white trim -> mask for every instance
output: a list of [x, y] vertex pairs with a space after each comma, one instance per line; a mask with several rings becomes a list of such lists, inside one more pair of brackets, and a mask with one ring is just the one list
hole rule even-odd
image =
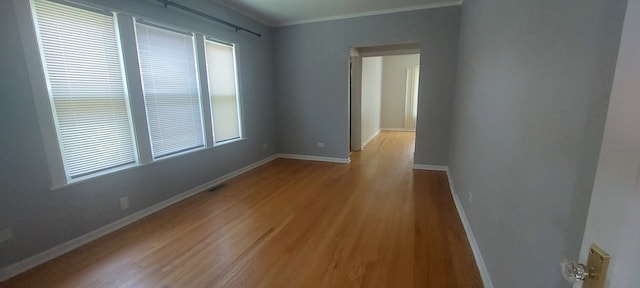
[[470, 244], [476, 263], [478, 269], [483, 282], [484, 288], [493, 288], [493, 285], [485, 263], [482, 256], [478, 245], [474, 236], [460, 200], [456, 192], [455, 192], [452, 178], [447, 167], [447, 175], [451, 194], [453, 199], [461, 221], [465, 230], [469, 244]]
[[376, 132], [361, 144], [361, 150], [365, 150], [364, 149], [368, 143], [374, 139], [381, 131], [379, 128]]
[[417, 48], [415, 49], [402, 49], [398, 50], [380, 51], [364, 51], [360, 52], [360, 56], [363, 57], [370, 57], [389, 56], [408, 55], [415, 54], [419, 54], [421, 49]]
[[350, 47], [350, 57], [360, 57], [360, 53], [356, 48]]
[[366, 12], [356, 13], [334, 16], [317, 18], [313, 19], [297, 21], [285, 22], [274, 25], [275, 27], [279, 27], [295, 25], [329, 21], [345, 19], [388, 14], [394, 13], [420, 10], [441, 8], [445, 7], [458, 6], [462, 5], [463, 1], [459, 0], [460, 1], [450, 1], [446, 2], [429, 4], [414, 6], [398, 8]]
[[32, 1], [13, 0], [14, 8], [18, 21], [18, 27], [25, 56], [26, 67], [39, 125], [50, 175], [51, 175], [50, 187], [57, 187], [67, 184], [67, 177], [64, 166], [59, 142], [52, 108], [49, 97], [49, 90], [41, 57], [40, 46], [36, 29], [38, 29], [34, 21], [33, 5]]
[[[212, 147], [216, 145], [213, 130], [213, 121], [210, 97], [210, 92], [208, 78], [208, 65], [206, 55], [206, 35], [199, 33], [194, 33], [194, 47], [197, 70], [200, 101], [200, 105], [202, 114], [202, 123], [205, 143], [205, 147]], [[209, 117], [205, 116], [209, 114]]]
[[135, 29], [135, 18], [131, 15], [115, 13], [117, 21], [120, 50], [122, 61], [123, 73], [123, 77], [126, 81], [128, 95], [127, 102], [130, 115], [130, 123], [134, 141], [135, 148], [138, 158], [137, 164], [145, 165], [153, 162], [151, 143], [142, 81], [139, 62], [137, 44], [137, 35]]
[[382, 128], [379, 130], [384, 131], [401, 132], [414, 132], [416, 131], [415, 128]]
[[419, 164], [414, 164], [412, 169], [421, 170], [439, 171], [443, 171], [448, 172], [448, 167], [446, 166], [437, 165]]
[[130, 224], [169, 206], [206, 190], [225, 181], [240, 175], [276, 159], [279, 155], [273, 155], [246, 166], [203, 184], [190, 189], [182, 193], [146, 208], [88, 233], [42, 252], [18, 262], [4, 268], [0, 270], [0, 282], [4, 281], [46, 262], [53, 259], [124, 227]]
[[350, 57], [351, 67], [351, 72], [346, 74], [350, 78], [349, 85], [350, 91], [345, 91], [349, 97], [348, 101], [346, 103], [349, 108], [350, 118], [349, 128], [350, 138], [349, 149], [353, 151], [358, 151], [362, 150], [362, 112], [362, 57], [359, 56], [355, 57]]
[[345, 164], [350, 163], [350, 158], [337, 158], [329, 157], [313, 156], [309, 155], [291, 154], [281, 154], [277, 154], [278, 159], [279, 158], [290, 159], [300, 160], [317, 161], [321, 162], [340, 163]]

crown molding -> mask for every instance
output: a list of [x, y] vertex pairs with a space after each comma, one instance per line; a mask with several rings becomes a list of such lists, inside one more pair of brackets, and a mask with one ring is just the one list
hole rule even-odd
[[432, 9], [456, 6], [459, 6], [463, 4], [463, 0], [458, 0], [454, 1], [451, 1], [439, 3], [429, 4], [414, 6], [391, 9], [373, 11], [341, 15], [328, 17], [324, 17], [306, 20], [278, 23], [273, 26], [280, 27], [304, 24], [337, 20], [370, 16], [382, 15], [387, 14], [421, 10]]

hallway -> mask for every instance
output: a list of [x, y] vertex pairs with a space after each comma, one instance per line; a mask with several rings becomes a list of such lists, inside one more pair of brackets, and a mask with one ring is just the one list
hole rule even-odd
[[474, 259], [448, 187], [446, 174], [442, 172], [413, 170], [414, 132], [382, 132], [361, 151], [352, 153], [350, 164], [344, 164], [278, 159], [226, 182], [226, 186], [216, 191], [205, 191], [1, 284], [0, 287], [483, 287]]

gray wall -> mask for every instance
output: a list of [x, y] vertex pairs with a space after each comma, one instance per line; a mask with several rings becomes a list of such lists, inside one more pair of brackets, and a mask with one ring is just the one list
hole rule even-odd
[[638, 94], [640, 83], [637, 78], [640, 73], [640, 0], [629, 0], [616, 69], [602, 145], [595, 179], [580, 257], [583, 263], [587, 263], [588, 250], [591, 243], [595, 243], [611, 255], [611, 262], [606, 279], [607, 287], [637, 287], [640, 282], [640, 202], [640, 143], [640, 112], [640, 98]]
[[570, 287], [562, 280], [558, 263], [564, 257], [577, 259], [591, 192], [611, 87], [626, 0], [507, 1], [486, 0], [482, 1], [465, 1], [462, 13], [460, 47], [449, 166], [454, 183], [495, 287]]
[[[97, 0], [93, 1], [135, 14], [142, 15], [161, 22], [185, 27], [239, 43], [239, 69], [243, 76], [240, 83], [243, 92], [244, 118], [247, 140], [196, 152], [113, 173], [60, 189], [51, 192], [48, 168], [26, 67], [25, 58], [34, 56], [24, 54], [12, 1], [4, 0], [0, 2], [0, 27], [2, 42], [0, 53], [0, 146], [0, 182], [2, 186], [0, 193], [0, 229], [12, 229], [13, 239], [0, 244], [0, 269], [25, 258], [96, 229], [121, 218], [237, 169], [276, 153], [274, 108], [273, 103], [272, 38], [269, 28], [221, 7], [207, 4], [203, 1], [185, 0], [180, 3], [214, 15], [219, 16], [263, 33], [262, 38], [235, 32], [224, 27], [172, 9], [165, 9], [157, 1]], [[120, 211], [118, 198], [128, 195], [131, 207], [127, 210]], [[261, 148], [264, 143], [270, 144], [268, 149]]]
[[[460, 7], [442, 8], [323, 22], [281, 27], [275, 29], [276, 101], [279, 146], [282, 153], [286, 153], [343, 158], [347, 158], [349, 153], [348, 80], [349, 47], [373, 46], [396, 43], [419, 42], [421, 46], [421, 67], [425, 67], [421, 72], [415, 162], [422, 164], [447, 165], [452, 98], [455, 76]], [[316, 148], [316, 142], [325, 142], [324, 148]]]

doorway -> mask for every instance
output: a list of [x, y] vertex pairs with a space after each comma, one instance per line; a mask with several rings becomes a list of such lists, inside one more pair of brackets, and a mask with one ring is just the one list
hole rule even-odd
[[417, 43], [401, 44], [350, 48], [349, 75], [349, 101], [350, 141], [349, 146], [351, 151], [361, 151], [374, 138], [382, 131], [394, 131], [415, 132], [417, 124], [420, 69], [420, 49]]

